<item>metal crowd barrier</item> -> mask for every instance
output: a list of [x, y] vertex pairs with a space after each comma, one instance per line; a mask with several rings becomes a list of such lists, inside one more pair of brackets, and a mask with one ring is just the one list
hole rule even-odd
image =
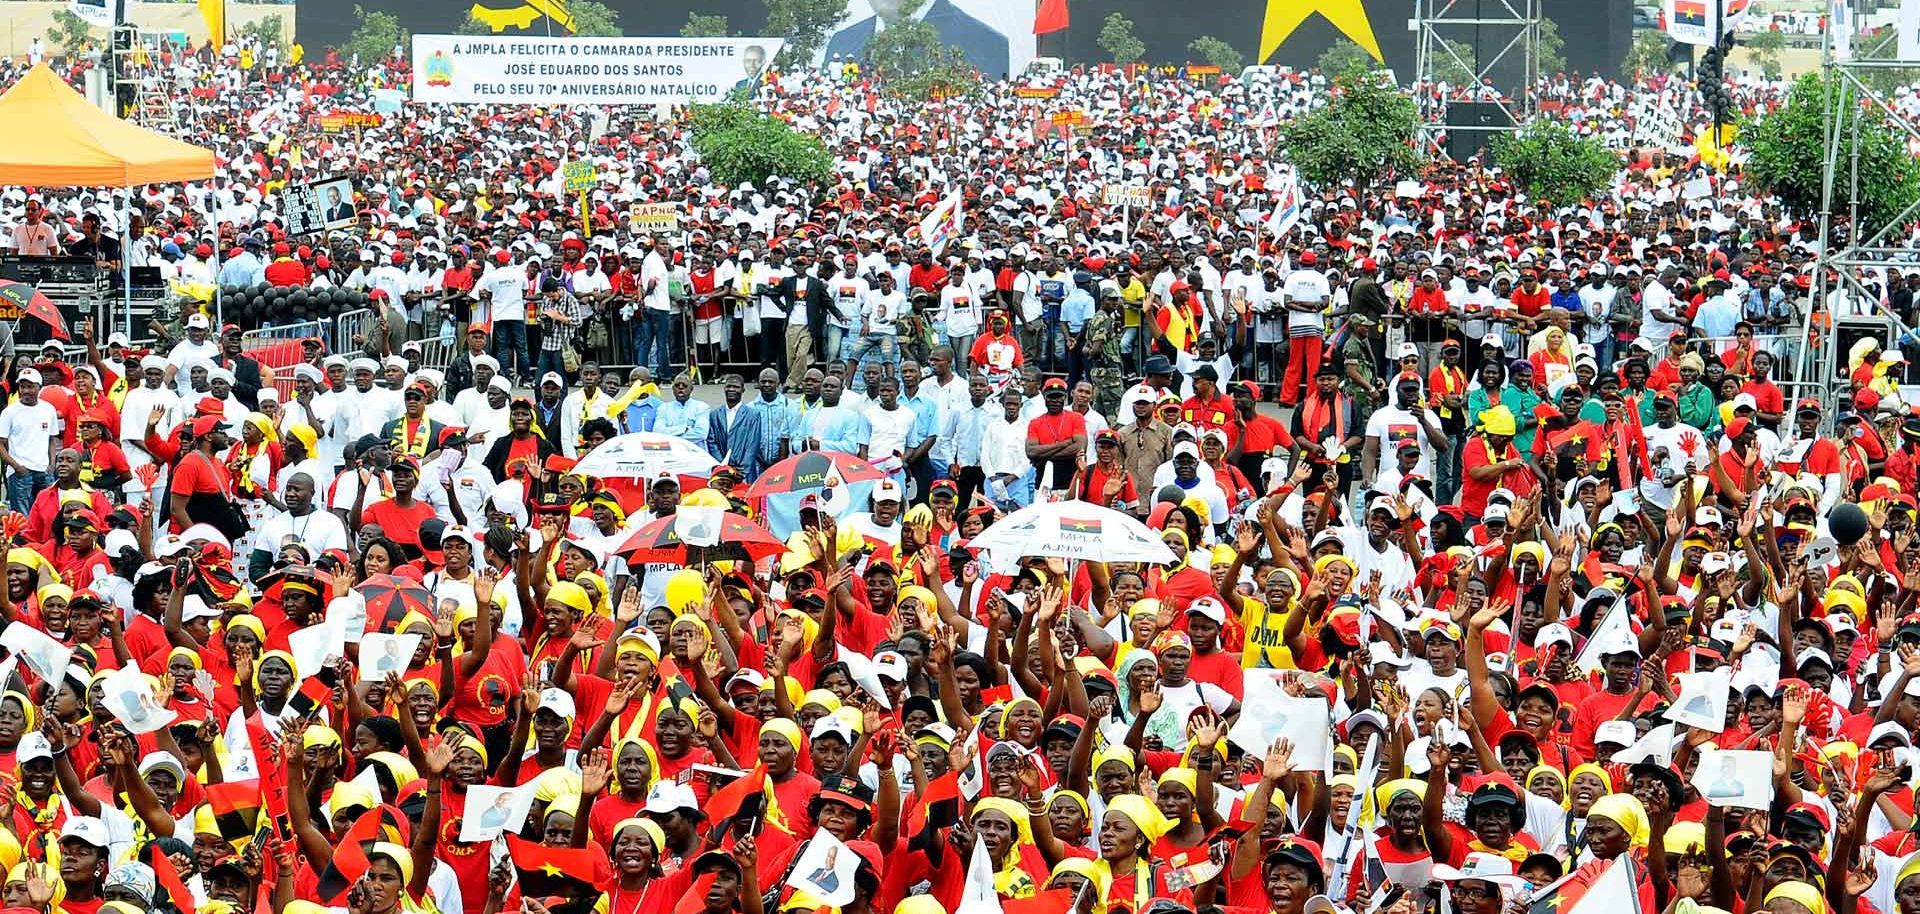
[[302, 354], [300, 340], [312, 338], [325, 342], [332, 339], [333, 328], [331, 319], [321, 319], [244, 332], [241, 339], [241, 350], [274, 372], [274, 385], [285, 401], [293, 397], [293, 380], [290, 369], [300, 362]]
[[[1756, 350], [1767, 352], [1774, 360], [1774, 369], [1771, 376], [1778, 383], [1783, 379], [1791, 376], [1798, 364], [1797, 350], [1800, 340], [1799, 330], [1794, 331], [1772, 334], [1755, 334], [1753, 340]], [[1704, 343], [1712, 353], [1718, 356], [1737, 347], [1741, 341], [1736, 337], [1700, 337], [1689, 340], [1689, 344]]]
[[362, 336], [371, 332], [377, 321], [372, 309], [355, 309], [341, 313], [333, 322], [333, 336], [329, 338], [329, 352], [339, 354], [349, 354], [359, 349], [361, 345], [354, 342], [355, 335]]

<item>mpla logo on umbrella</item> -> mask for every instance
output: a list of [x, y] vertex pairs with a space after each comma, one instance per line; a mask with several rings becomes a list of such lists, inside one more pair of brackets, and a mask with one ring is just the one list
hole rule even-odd
[[1103, 525], [1102, 520], [1095, 519], [1062, 518], [1059, 523], [1059, 527], [1062, 534], [1075, 535], [1097, 535], [1101, 533]]

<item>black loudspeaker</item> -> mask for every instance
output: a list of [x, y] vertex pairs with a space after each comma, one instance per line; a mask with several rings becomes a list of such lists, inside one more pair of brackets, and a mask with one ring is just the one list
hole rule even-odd
[[1464, 161], [1486, 150], [1495, 132], [1513, 128], [1514, 122], [1505, 109], [1493, 102], [1453, 101], [1448, 104], [1443, 120], [1446, 130], [1445, 148], [1449, 157], [1456, 161]]

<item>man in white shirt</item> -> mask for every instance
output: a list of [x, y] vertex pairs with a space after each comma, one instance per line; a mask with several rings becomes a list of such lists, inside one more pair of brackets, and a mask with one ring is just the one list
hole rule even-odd
[[670, 247], [667, 237], [661, 234], [643, 259], [637, 281], [642, 305], [632, 315], [634, 323], [635, 361], [650, 367], [656, 377], [670, 377], [669, 365], [672, 307], [669, 291], [671, 277], [668, 262]]
[[1317, 259], [1313, 251], [1305, 251], [1298, 257], [1300, 267], [1290, 272], [1283, 285], [1282, 301], [1287, 313], [1287, 323], [1290, 348], [1285, 376], [1280, 386], [1279, 401], [1282, 406], [1291, 407], [1299, 402], [1300, 390], [1310, 382], [1320, 363], [1324, 346], [1325, 322], [1322, 312], [1332, 297], [1326, 277], [1314, 268]]
[[277, 559], [282, 548], [289, 542], [299, 542], [312, 557], [335, 548], [352, 552], [352, 541], [342, 520], [335, 514], [315, 504], [316, 481], [305, 472], [296, 472], [287, 479], [281, 493], [288, 510], [276, 513], [264, 523], [253, 539], [254, 548], [249, 565], [256, 570], [263, 570]]
[[973, 287], [958, 261], [951, 264], [947, 283], [939, 289], [940, 302], [937, 317], [944, 328], [948, 342], [963, 360], [980, 330], [985, 311], [983, 302], [977, 289]]
[[1643, 317], [1639, 339], [1649, 352], [1659, 352], [1664, 350], [1672, 334], [1677, 330], [1685, 330], [1684, 322], [1676, 319], [1674, 297], [1665, 284], [1665, 277], [1659, 273], [1649, 277], [1643, 287], [1641, 301]]
[[[154, 410], [158, 409], [165, 415], [171, 415], [179, 399], [178, 394], [164, 382], [168, 362], [162, 357], [150, 354], [142, 358], [138, 366], [138, 378], [130, 378], [129, 383], [138, 385], [127, 392], [121, 406], [120, 443], [132, 471], [155, 461], [144, 445], [146, 425]], [[142, 490], [136, 473], [125, 489], [130, 496], [137, 496]], [[159, 430], [164, 433], [165, 425]]]
[[868, 541], [897, 548], [900, 537], [900, 525], [901, 487], [895, 480], [887, 479], [877, 484], [871, 494], [871, 511], [857, 512], [848, 517], [845, 523]]
[[1365, 431], [1363, 470], [1363, 484], [1371, 488], [1377, 476], [1394, 469], [1401, 446], [1410, 440], [1419, 446], [1419, 459], [1414, 472], [1431, 481], [1434, 477], [1434, 458], [1438, 449], [1446, 448], [1447, 439], [1435, 415], [1424, 407], [1421, 396], [1422, 384], [1417, 375], [1402, 374], [1394, 382], [1397, 403], [1376, 410], [1369, 418]]
[[920, 441], [908, 441], [907, 437], [917, 418], [915, 412], [900, 404], [898, 386], [890, 377], [878, 382], [876, 397], [862, 408], [862, 412], [870, 427], [871, 434], [862, 456], [878, 468], [887, 472], [892, 480], [898, 484], [904, 484], [904, 468], [902, 457], [906, 451], [919, 445]]
[[25, 368], [18, 373], [15, 388], [16, 400], [0, 412], [0, 460], [6, 467], [8, 506], [23, 515], [30, 511], [37, 493], [55, 483], [51, 468], [52, 454], [57, 447], [63, 423], [54, 407], [38, 397], [42, 379], [37, 369]]
[[872, 286], [858, 273], [857, 258], [850, 254], [842, 262], [840, 271], [826, 281], [827, 294], [839, 314], [827, 313], [824, 329], [825, 337], [823, 352], [828, 360], [841, 359], [851, 352], [851, 344], [846, 342], [846, 335], [854, 330], [856, 322], [864, 319], [867, 298]]
[[166, 357], [168, 364], [166, 380], [173, 385], [180, 396], [185, 397], [192, 394], [188, 369], [195, 364], [215, 364], [221, 355], [219, 345], [210, 338], [210, 322], [204, 313], [196, 313], [189, 316], [185, 322], [186, 338], [175, 344]]
[[521, 381], [529, 380], [532, 369], [531, 357], [527, 350], [525, 298], [526, 278], [524, 269], [512, 263], [510, 253], [504, 249], [494, 252], [494, 263], [475, 284], [474, 294], [488, 305], [485, 309], [477, 309], [473, 317], [476, 323], [492, 322], [492, 354], [500, 363], [504, 372]]
[[[882, 365], [891, 366], [897, 361], [896, 336], [896, 322], [907, 307], [906, 296], [897, 288], [892, 273], [882, 272], [877, 275], [877, 285], [866, 294], [860, 321], [860, 336], [847, 360], [851, 363], [863, 364], [876, 357]], [[860, 393], [869, 393], [863, 378], [855, 377]]]
[[985, 494], [1004, 511], [1016, 510], [1032, 501], [1033, 465], [1025, 453], [1028, 419], [1022, 416], [1023, 397], [1018, 387], [1010, 385], [1001, 395], [1002, 415], [988, 424], [980, 442], [980, 467], [983, 474]]

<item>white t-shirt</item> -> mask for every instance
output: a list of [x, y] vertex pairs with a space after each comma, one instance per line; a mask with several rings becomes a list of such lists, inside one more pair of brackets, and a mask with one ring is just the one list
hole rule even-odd
[[1418, 441], [1420, 456], [1415, 472], [1430, 480], [1433, 478], [1433, 460], [1434, 448], [1425, 426], [1410, 411], [1397, 407], [1381, 407], [1370, 416], [1365, 432], [1366, 437], [1380, 439], [1376, 474], [1384, 474], [1398, 466], [1397, 454], [1402, 442], [1409, 440]]
[[857, 276], [838, 275], [826, 281], [828, 293], [841, 316], [837, 318], [830, 312], [826, 318], [828, 324], [846, 329], [851, 328], [855, 320], [864, 313], [870, 287], [866, 280]]
[[871, 430], [868, 453], [872, 460], [879, 460], [904, 451], [907, 443], [906, 438], [917, 415], [905, 405], [896, 405], [895, 409], [889, 411], [874, 403], [865, 407], [862, 413], [869, 423]]
[[20, 465], [31, 472], [47, 472], [50, 468], [53, 437], [62, 432], [62, 421], [52, 405], [43, 400], [37, 400], [32, 406], [17, 401], [0, 411], [0, 439], [5, 439], [9, 452]]
[[[1292, 302], [1328, 302], [1331, 298], [1331, 292], [1325, 276], [1313, 269], [1302, 269], [1289, 272], [1282, 290], [1286, 300]], [[1290, 311], [1288, 313], [1288, 329], [1294, 336], [1309, 331], [1324, 331], [1325, 319], [1319, 311]]]
[[488, 313], [494, 322], [511, 321], [525, 322], [525, 290], [526, 280], [523, 267], [508, 265], [491, 268], [476, 283], [475, 294], [485, 291], [492, 293]]
[[[646, 308], [663, 312], [671, 310], [671, 303], [669, 293], [669, 272], [666, 262], [657, 251], [650, 251], [643, 260], [638, 283]], [[649, 292], [649, 284], [654, 285]]]
[[352, 541], [337, 514], [316, 505], [308, 514], [298, 517], [283, 511], [266, 521], [255, 535], [254, 544], [256, 551], [264, 551], [276, 556], [288, 537], [303, 544], [311, 556], [317, 556], [330, 549], [352, 550]]
[[889, 294], [878, 289], [873, 289], [867, 293], [864, 310], [866, 322], [865, 333], [873, 335], [895, 336], [896, 332], [896, 322], [905, 307], [905, 295], [897, 289]]

